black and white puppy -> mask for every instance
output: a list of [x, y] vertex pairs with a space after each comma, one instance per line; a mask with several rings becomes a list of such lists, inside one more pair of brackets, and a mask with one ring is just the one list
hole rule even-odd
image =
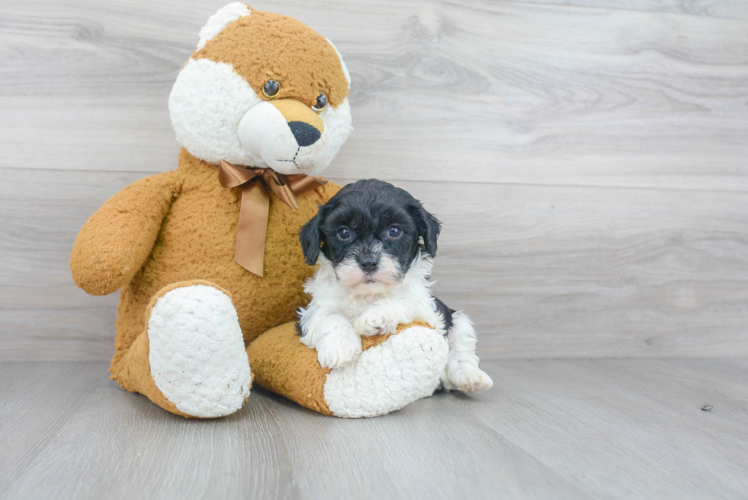
[[456, 389], [467, 392], [480, 392], [493, 386], [490, 377], [480, 369], [476, 348], [477, 338], [470, 319], [464, 313], [453, 311], [431, 294], [431, 284], [429, 280], [441, 225], [439, 221], [422, 207], [421, 203], [403, 190], [380, 180], [362, 180], [342, 188], [301, 230], [300, 238], [306, 262], [311, 266], [320, 261], [319, 271], [305, 284], [305, 290], [313, 297], [308, 307], [299, 310], [301, 342], [317, 350], [319, 364], [324, 367], [335, 368], [346, 364], [362, 351], [361, 336], [394, 333], [399, 324], [419, 320], [427, 322], [448, 338], [449, 350], [448, 359], [441, 385], [448, 390]]

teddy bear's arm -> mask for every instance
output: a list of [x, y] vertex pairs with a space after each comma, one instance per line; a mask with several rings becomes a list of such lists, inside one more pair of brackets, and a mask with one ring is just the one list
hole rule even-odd
[[142, 179], [126, 187], [102, 205], [84, 225], [78, 235], [73, 247], [70, 264], [74, 282], [90, 295], [105, 295], [116, 291], [128, 282], [142, 266], [152, 249], [164, 219], [178, 192], [178, 180], [175, 172], [167, 172]]

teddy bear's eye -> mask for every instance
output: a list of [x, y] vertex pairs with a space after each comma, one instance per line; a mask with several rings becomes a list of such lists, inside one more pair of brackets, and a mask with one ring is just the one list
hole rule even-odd
[[280, 83], [276, 81], [271, 79], [266, 81], [263, 86], [262, 91], [265, 96], [266, 97], [271, 99], [276, 97], [278, 95], [280, 88]]
[[326, 95], [322, 92], [320, 92], [320, 94], [317, 99], [312, 109], [317, 112], [321, 111], [326, 107], [328, 103], [328, 99]]

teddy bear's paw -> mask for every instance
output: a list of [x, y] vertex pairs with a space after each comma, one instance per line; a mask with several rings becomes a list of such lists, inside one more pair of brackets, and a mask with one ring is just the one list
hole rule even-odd
[[214, 287], [203, 285], [193, 285], [171, 290], [158, 299], [153, 307], [148, 325], [149, 355], [151, 374], [156, 385], [163, 395], [186, 415], [204, 418], [220, 417], [236, 412], [249, 396], [251, 381], [250, 368], [236, 311], [229, 297]]
[[324, 388], [324, 395], [329, 409], [335, 416], [351, 418], [369, 417], [387, 414], [421, 398], [429, 396], [436, 390], [447, 361], [448, 347], [446, 339], [434, 329], [420, 326], [414, 326], [390, 337], [380, 344], [366, 350], [345, 367], [332, 370], [327, 376]]
[[384, 306], [374, 306], [367, 310], [358, 317], [354, 324], [354, 329], [357, 335], [364, 336], [370, 336], [380, 334], [394, 333], [400, 323], [407, 322], [400, 313], [392, 308]]
[[468, 393], [479, 393], [490, 389], [493, 385], [492, 379], [483, 371], [477, 367], [467, 363], [460, 363], [449, 372], [449, 380], [444, 385], [447, 390], [457, 390]]
[[316, 348], [318, 356], [318, 363], [324, 368], [338, 368], [346, 365], [358, 355], [362, 350], [362, 343], [360, 337], [352, 332], [340, 329], [336, 329], [325, 334], [320, 340]]

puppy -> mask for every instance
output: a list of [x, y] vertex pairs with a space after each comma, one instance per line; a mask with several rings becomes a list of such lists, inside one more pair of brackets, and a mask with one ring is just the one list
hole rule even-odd
[[301, 342], [311, 348], [317, 348], [319, 365], [331, 368], [344, 366], [362, 351], [361, 336], [394, 333], [399, 324], [422, 320], [433, 326], [448, 339], [449, 348], [448, 361], [441, 381], [444, 389], [477, 393], [490, 388], [493, 383], [489, 376], [479, 368], [479, 359], [476, 353], [477, 338], [470, 319], [464, 313], [453, 311], [429, 292], [432, 285], [429, 280], [441, 226], [440, 222], [407, 192], [380, 180], [362, 180], [342, 188], [301, 230], [300, 239], [307, 264], [313, 265], [320, 261], [320, 268], [304, 287], [312, 297], [309, 307], [299, 310]]

